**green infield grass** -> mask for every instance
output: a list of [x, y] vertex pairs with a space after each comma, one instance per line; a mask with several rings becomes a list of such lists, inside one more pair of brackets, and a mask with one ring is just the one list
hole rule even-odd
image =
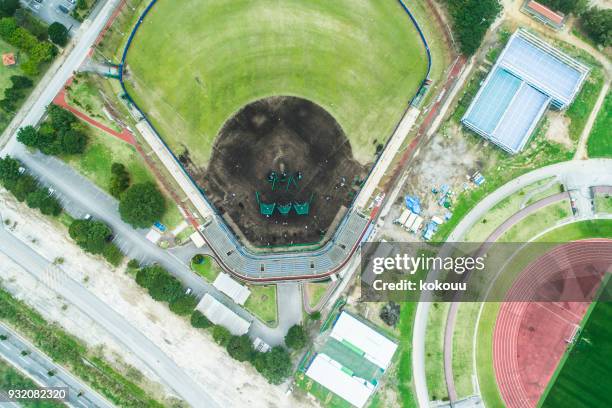
[[183, 1], [180, 5], [168, 0], [159, 0], [145, 19], [135, 37], [128, 54], [126, 84], [131, 96], [148, 115], [170, 147], [178, 155], [187, 151], [195, 166], [205, 166], [210, 158], [213, 142], [223, 123], [248, 102], [272, 95], [291, 95], [306, 98], [322, 106], [336, 118], [351, 142], [354, 155], [364, 164], [373, 161], [377, 144], [386, 142], [424, 77], [427, 65], [425, 51], [415, 27], [397, 1], [314, 0], [307, 2], [296, 0], [261, 0], [256, 2], [244, 0]]

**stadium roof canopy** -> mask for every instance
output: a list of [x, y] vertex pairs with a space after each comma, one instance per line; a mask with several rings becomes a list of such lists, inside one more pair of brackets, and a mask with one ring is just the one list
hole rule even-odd
[[334, 360], [324, 354], [317, 354], [315, 358], [306, 371], [306, 375], [314, 380], [353, 405], [359, 408], [363, 407], [372, 393], [374, 392], [375, 386], [367, 381], [358, 377], [354, 376]]
[[247, 333], [251, 323], [244, 319], [209, 294], [205, 294], [204, 296], [195, 309], [202, 313], [213, 323], [225, 327], [234, 335], [242, 335]]
[[363, 357], [385, 370], [388, 366], [397, 348], [397, 344], [347, 312], [342, 312], [332, 330], [330, 336], [348, 346], [357, 352], [363, 353]]
[[564, 109], [573, 101], [589, 71], [588, 67], [565, 54], [523, 29], [519, 29], [512, 36], [463, 117], [462, 122], [467, 127], [511, 153], [516, 153], [522, 150], [538, 122], [550, 103], [557, 109]]
[[225, 294], [229, 297], [236, 303], [243, 306], [250, 295], [250, 291], [247, 287], [242, 285], [233, 279], [227, 274], [223, 273], [219, 273], [213, 284], [214, 287]]

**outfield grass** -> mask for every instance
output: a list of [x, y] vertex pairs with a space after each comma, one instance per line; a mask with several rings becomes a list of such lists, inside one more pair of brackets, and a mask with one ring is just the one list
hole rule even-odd
[[610, 129], [612, 129], [612, 94], [608, 93], [606, 96], [605, 101], [600, 110], [597, 117], [588, 139], [587, 148], [588, 156], [592, 158], [603, 157], [612, 158], [612, 138], [610, 134]]
[[[610, 339], [612, 335], [612, 327], [610, 323], [612, 319], [612, 302], [602, 301], [593, 304], [584, 319], [584, 326], [578, 338], [560, 364], [552, 383], [542, 396], [539, 406], [545, 408], [551, 408], [563, 406], [580, 407], [597, 407], [610, 406], [610, 391], [612, 387], [612, 343]], [[612, 285], [608, 279], [607, 285]]]
[[417, 32], [407, 15], [396, 1], [313, 0], [306, 3], [300, 0], [262, 0], [257, 2], [238, 0], [185, 1], [179, 6], [169, 0], [159, 0], [147, 17], [136, 35], [127, 59], [129, 74], [127, 84], [130, 93], [151, 119], [173, 151], [179, 154], [187, 148], [195, 165], [205, 165], [210, 157], [212, 142], [225, 121], [248, 102], [272, 95], [295, 95], [314, 101], [329, 111], [342, 126], [352, 144], [353, 152], [362, 163], [374, 159], [375, 144], [383, 142], [389, 137], [424, 77], [426, 69], [425, 51]]
[[277, 298], [276, 285], [268, 285], [264, 286], [260, 285], [250, 285], [249, 287], [251, 294], [245, 304], [245, 308], [251, 312], [257, 317], [269, 326], [275, 327], [278, 323], [278, 315]]
[[191, 267], [197, 274], [201, 276], [210, 283], [212, 283], [220, 273], [220, 269], [216, 263], [212, 258], [208, 256], [204, 256], [204, 261], [199, 264], [191, 262]]

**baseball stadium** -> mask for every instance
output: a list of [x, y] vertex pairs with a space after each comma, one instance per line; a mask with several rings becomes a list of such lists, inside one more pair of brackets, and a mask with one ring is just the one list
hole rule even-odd
[[[411, 102], [426, 81], [431, 63], [426, 42], [416, 22], [402, 1], [311, 1], [307, 6], [300, 1], [187, 1], [180, 4], [159, 0], [148, 5], [131, 35], [123, 55], [121, 81], [129, 99], [140, 112], [214, 211], [210, 219], [217, 234], [231, 233], [235, 238], [220, 238], [218, 252], [228, 255], [246, 246], [257, 252], [281, 251], [301, 246], [305, 249], [318, 249], [331, 240], [336, 231], [346, 227], [358, 239], [368, 220], [352, 210], [353, 203]], [[249, 268], [265, 273], [260, 261], [255, 261]], [[328, 268], [304, 260], [306, 269]], [[355, 244], [340, 244], [341, 253]], [[237, 269], [245, 270], [246, 265], [235, 265]], [[295, 270], [303, 266], [287, 265]]]

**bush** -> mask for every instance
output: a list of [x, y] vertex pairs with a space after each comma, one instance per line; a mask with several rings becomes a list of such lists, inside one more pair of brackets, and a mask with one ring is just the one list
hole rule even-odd
[[254, 359], [254, 365], [257, 371], [261, 373], [271, 384], [280, 384], [291, 374], [292, 366], [289, 354], [286, 349], [280, 346], [276, 346], [266, 353], [257, 353]]
[[53, 22], [48, 28], [48, 34], [51, 41], [56, 44], [63, 47], [67, 44], [68, 40], [68, 30], [65, 26], [58, 22]]
[[20, 161], [9, 156], [4, 157], [6, 158], [0, 158], [0, 182], [4, 183], [8, 181], [16, 181], [21, 175], [18, 169], [23, 166]]
[[6, 182], [5, 186], [15, 197], [18, 201], [23, 202], [29, 194], [37, 190], [39, 186], [36, 180], [31, 176], [27, 174], [24, 174], [13, 182]]
[[459, 40], [461, 52], [468, 56], [474, 54], [479, 47], [488, 29], [502, 8], [497, 0], [445, 0], [453, 22], [453, 31]]
[[122, 262], [124, 255], [116, 245], [110, 242], [108, 242], [105, 246], [102, 253], [103, 257], [112, 265], [116, 267]]
[[316, 311], [309, 314], [309, 318], [314, 321], [316, 321], [321, 319], [321, 313], [320, 311]]
[[236, 360], [241, 362], [248, 361], [252, 361], [254, 355], [254, 351], [252, 343], [248, 335], [245, 334], [240, 336], [231, 336], [227, 344], [227, 350], [229, 355]]
[[220, 345], [225, 347], [229, 343], [230, 339], [232, 336], [229, 330], [224, 327], [219, 325], [215, 325], [212, 330], [212, 334], [214, 341]]
[[212, 324], [208, 318], [198, 310], [194, 310], [192, 314], [190, 319], [191, 325], [195, 328], [200, 328], [205, 329], [211, 326], [212, 326]]
[[124, 165], [120, 163], [113, 163], [111, 167], [110, 193], [115, 197], [119, 198], [121, 194], [129, 187], [130, 181], [130, 176], [126, 169]]
[[138, 260], [134, 259], [132, 259], [128, 262], [127, 266], [128, 268], [133, 269], [138, 269], [140, 268], [140, 264]]
[[582, 15], [582, 26], [589, 37], [593, 39], [596, 43], [605, 47], [612, 45], [612, 9], [600, 9], [596, 7], [592, 7]]
[[200, 254], [193, 255], [192, 262], [196, 264], [201, 264], [203, 263], [205, 259], [204, 255]]
[[175, 299], [170, 303], [169, 307], [171, 311], [178, 315], [185, 316], [191, 314], [194, 310], [197, 304], [197, 300], [194, 296], [190, 295], [183, 294]]
[[165, 201], [163, 196], [152, 182], [135, 184], [125, 191], [122, 197], [119, 207], [119, 211], [122, 219], [126, 222], [135, 227], [145, 228], [150, 226], [155, 222], [161, 219], [165, 212]]
[[293, 349], [298, 350], [304, 347], [307, 341], [307, 337], [305, 332], [303, 326], [299, 325], [293, 325], [288, 331], [285, 337], [285, 343], [289, 348]]

